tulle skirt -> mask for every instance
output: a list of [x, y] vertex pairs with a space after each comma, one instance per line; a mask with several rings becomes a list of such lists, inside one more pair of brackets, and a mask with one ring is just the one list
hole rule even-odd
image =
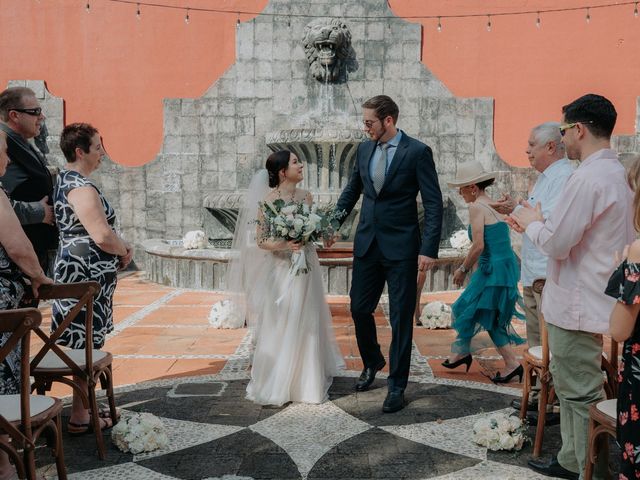
[[344, 367], [344, 362], [336, 344], [331, 324], [331, 314], [325, 299], [318, 258], [314, 246], [306, 246], [305, 253], [311, 269], [309, 273], [291, 276], [289, 270], [291, 263], [289, 256], [274, 254], [270, 269], [263, 269], [263, 279], [256, 283], [263, 292], [256, 292], [262, 304], [253, 333], [255, 345], [251, 373], [251, 379], [247, 388], [247, 398], [257, 403], [267, 405], [281, 405], [288, 402], [321, 403], [325, 401], [334, 376]]

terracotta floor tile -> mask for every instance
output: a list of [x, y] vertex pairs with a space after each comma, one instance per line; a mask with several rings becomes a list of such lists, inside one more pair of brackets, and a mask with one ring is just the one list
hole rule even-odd
[[135, 293], [127, 292], [127, 291], [120, 293], [117, 290], [114, 296], [114, 306], [147, 306], [155, 302], [167, 294], [169, 292], [159, 291], [153, 292], [143, 291]]
[[141, 310], [144, 306], [121, 306], [115, 305], [113, 313], [113, 320], [115, 326], [131, 315]]
[[186, 306], [164, 305], [159, 308], [151, 312], [142, 319], [137, 325], [200, 325], [207, 326], [209, 322], [208, 318], [211, 306]]
[[150, 359], [114, 358], [114, 369], [113, 371], [114, 385], [118, 386], [139, 383], [145, 381], [166, 377], [171, 367], [176, 363], [176, 359]]
[[225, 294], [221, 293], [203, 291], [201, 292], [185, 292], [171, 299], [166, 305], [208, 305], [210, 306], [219, 301], [225, 298]]
[[187, 376], [210, 375], [218, 373], [222, 370], [226, 362], [225, 360], [209, 359], [178, 359], [171, 367], [164, 378], [170, 377]]
[[131, 329], [132, 331], [143, 330], [155, 331], [154, 336], [148, 333], [144, 333], [139, 336], [145, 339], [137, 353], [147, 355], [180, 355], [188, 352], [193, 353], [189, 350], [204, 333], [207, 327], [168, 328], [160, 328], [146, 327]]
[[247, 329], [218, 329], [209, 327], [204, 330], [196, 337], [194, 343], [183, 353], [188, 354], [206, 354], [229, 355], [233, 354], [242, 340], [243, 340], [247, 333]]

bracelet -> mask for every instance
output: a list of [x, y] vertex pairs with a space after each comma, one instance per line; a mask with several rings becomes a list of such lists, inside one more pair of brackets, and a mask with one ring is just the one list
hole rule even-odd
[[461, 272], [467, 274], [469, 270], [463, 265], [465, 264], [461, 264], [458, 268]]

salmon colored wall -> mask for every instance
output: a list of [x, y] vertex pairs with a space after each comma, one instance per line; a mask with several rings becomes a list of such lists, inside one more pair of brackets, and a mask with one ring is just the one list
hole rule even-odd
[[[65, 98], [66, 122], [88, 121], [99, 127], [113, 160], [126, 165], [141, 165], [154, 159], [162, 144], [162, 98], [201, 96], [234, 61], [236, 14], [190, 13], [190, 24], [184, 22], [185, 11], [142, 7], [142, 19], [136, 20], [135, 6], [92, 0], [90, 14], [84, 10], [84, 0], [3, 0], [0, 15], [0, 86], [13, 79], [44, 79], [52, 94]], [[531, 126], [549, 120], [560, 120], [560, 106], [585, 93], [598, 92], [612, 99], [620, 115], [615, 134], [635, 134], [636, 99], [640, 94], [640, 19], [633, 16], [633, 5], [591, 10], [591, 23], [585, 21], [586, 11], [541, 14], [541, 29], [535, 27], [535, 14], [492, 18], [492, 32], [486, 32], [486, 18], [442, 19], [443, 30], [437, 33], [437, 20], [420, 20], [424, 27], [423, 63], [458, 97], [495, 97], [494, 141], [499, 154], [512, 165], [527, 165], [524, 150]], [[396, 15], [445, 15], [532, 10], [598, 4], [590, 0], [444, 0], [428, 2], [421, 0], [388, 0]], [[269, 0], [216, 0], [215, 8], [260, 12]], [[211, 0], [189, 0], [190, 7], [211, 8]], [[166, 0], [165, 4], [186, 5], [186, 1]]]

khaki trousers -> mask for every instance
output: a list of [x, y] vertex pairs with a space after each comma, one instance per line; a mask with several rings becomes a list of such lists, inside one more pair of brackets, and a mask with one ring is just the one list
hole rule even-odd
[[[583, 474], [587, 459], [589, 408], [590, 404], [604, 399], [603, 378], [601, 371], [601, 360], [603, 345], [602, 335], [587, 332], [567, 330], [547, 323], [550, 352], [552, 356], [550, 364], [550, 368], [560, 405], [560, 419], [562, 446], [557, 456], [559, 464], [570, 471]], [[593, 480], [603, 480], [607, 473], [607, 460], [602, 454], [595, 466]]]

